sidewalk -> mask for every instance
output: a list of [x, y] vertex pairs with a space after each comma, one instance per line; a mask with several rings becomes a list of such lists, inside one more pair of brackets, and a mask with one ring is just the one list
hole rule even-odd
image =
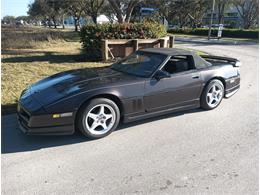
[[259, 43], [259, 40], [257, 39], [253, 39], [227, 38], [223, 38], [219, 39], [213, 38], [209, 40], [208, 39], [206, 36], [201, 36], [185, 35], [181, 35], [177, 34], [179, 35], [174, 35], [175, 37], [175, 41], [178, 42], [185, 42], [194, 43], [207, 44], [232, 45], [254, 45]]

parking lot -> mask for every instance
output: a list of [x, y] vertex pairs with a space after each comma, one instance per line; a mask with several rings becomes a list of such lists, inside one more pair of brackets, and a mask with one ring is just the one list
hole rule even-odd
[[232, 194], [237, 195], [258, 194], [258, 84], [258, 44], [254, 43], [242, 42], [235, 44], [210, 44], [198, 41], [194, 42], [177, 41], [177, 47], [186, 47], [203, 51], [216, 55], [228, 56], [240, 59], [242, 63], [241, 72], [241, 88], [231, 99], [224, 99], [217, 109], [210, 111], [204, 111], [200, 109], [158, 117], [151, 119], [123, 125], [115, 132], [106, 138], [92, 141], [88, 140], [79, 133], [71, 136], [52, 136], [42, 137], [23, 135], [19, 130], [15, 115], [7, 115], [2, 117], [2, 194], [110, 194]]

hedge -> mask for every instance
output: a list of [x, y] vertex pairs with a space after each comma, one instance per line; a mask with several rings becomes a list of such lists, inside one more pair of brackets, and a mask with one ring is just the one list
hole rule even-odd
[[101, 59], [101, 40], [104, 39], [140, 39], [159, 38], [167, 35], [167, 33], [164, 26], [160, 24], [153, 22], [147, 22], [143, 23], [135, 23], [113, 24], [109, 23], [101, 24], [92, 24], [84, 26], [81, 29], [80, 35], [83, 49], [86, 53], [86, 57], [91, 60], [97, 60]]
[[[259, 31], [258, 29], [254, 30], [250, 30], [232, 29], [223, 29], [222, 33], [222, 37], [240, 38], [249, 38], [258, 39], [259, 37]], [[168, 30], [168, 33], [179, 34], [185, 34], [196, 35], [207, 36], [208, 34], [208, 29], [200, 28], [195, 29], [191, 29], [187, 28], [189, 29], [172, 29]], [[213, 36], [217, 36], [218, 29], [212, 29], [212, 34]]]

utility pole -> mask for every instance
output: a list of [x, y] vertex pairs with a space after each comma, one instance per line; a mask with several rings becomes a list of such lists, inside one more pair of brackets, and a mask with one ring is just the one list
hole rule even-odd
[[213, 16], [215, 4], [215, 0], [212, 0], [212, 6], [211, 13], [210, 22], [208, 34], [208, 40], [210, 40], [211, 34], [211, 30], [212, 26]]

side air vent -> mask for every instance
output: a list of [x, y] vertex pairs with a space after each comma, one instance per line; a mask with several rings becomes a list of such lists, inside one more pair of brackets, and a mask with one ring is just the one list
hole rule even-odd
[[142, 108], [142, 99], [135, 99], [132, 101], [133, 109], [134, 111], [139, 110]]

